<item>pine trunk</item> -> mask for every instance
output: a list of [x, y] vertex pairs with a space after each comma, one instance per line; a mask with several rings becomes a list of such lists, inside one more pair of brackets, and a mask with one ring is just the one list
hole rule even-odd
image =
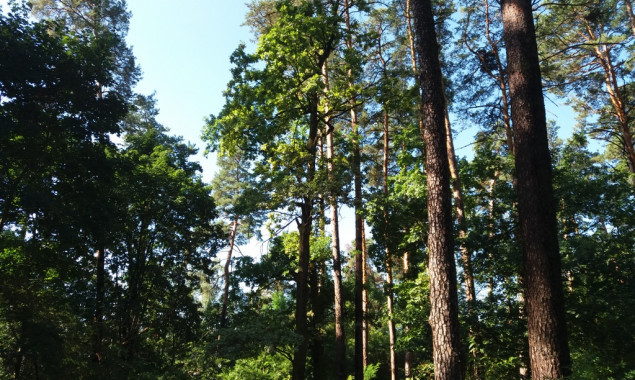
[[431, 314], [429, 318], [432, 330], [435, 380], [460, 380], [464, 378], [464, 370], [461, 355], [458, 316], [458, 303], [453, 234], [452, 205], [450, 186], [450, 175], [446, 143], [445, 120], [446, 105], [443, 93], [442, 75], [439, 59], [439, 48], [437, 40], [431, 0], [420, 0], [413, 3], [416, 38], [419, 61], [422, 102], [425, 129], [424, 136], [426, 147], [426, 166], [428, 197], [428, 219], [429, 225], [428, 242]]
[[93, 362], [100, 363], [103, 357], [102, 347], [103, 333], [104, 300], [105, 276], [105, 250], [103, 247], [97, 250], [96, 279], [96, 286], [95, 290], [96, 294], [96, 300], [94, 320], [93, 352]]
[[233, 251], [234, 247], [238, 224], [238, 215], [235, 215], [232, 226], [232, 229], [230, 233], [230, 243], [224, 268], [224, 284], [220, 324], [221, 327], [227, 327], [227, 311], [229, 300], [230, 276], [231, 263]]
[[[340, 380], [346, 380], [346, 342], [343, 325], [343, 312], [342, 279], [340, 249], [338, 208], [337, 199], [333, 189], [331, 188], [329, 196], [329, 204], [331, 211], [331, 228], [333, 267], [334, 303], [335, 329], [335, 366], [336, 374], [335, 379]], [[330, 124], [330, 118], [328, 115], [328, 104], [325, 104], [326, 122], [327, 169], [329, 182], [335, 182], [335, 177], [333, 162], [334, 158], [334, 129]], [[323, 81], [325, 85], [325, 91], [329, 91], [329, 86], [327, 66], [325, 61], [322, 68]]]
[[[298, 223], [299, 241], [299, 257], [296, 278], [296, 294], [295, 327], [296, 334], [300, 337], [300, 341], [295, 347], [292, 365], [292, 380], [305, 380], [306, 363], [309, 341], [307, 318], [308, 292], [308, 275], [310, 259], [310, 238], [312, 230], [313, 208], [313, 194], [307, 194], [299, 205], [301, 213]], [[307, 161], [307, 182], [312, 182], [315, 177], [319, 123], [318, 110], [318, 95], [314, 94], [310, 105], [309, 116], [309, 133], [305, 148], [308, 154]], [[328, 56], [325, 51], [323, 59], [319, 64], [321, 66]]]
[[548, 144], [544, 103], [531, 4], [530, 0], [503, 0], [502, 5], [503, 30], [507, 53], [509, 83], [511, 95], [512, 119], [515, 137], [515, 158], [519, 216], [523, 255], [523, 281], [529, 340], [529, 350], [532, 378], [539, 380], [550, 379], [561, 379], [571, 374], [571, 364], [566, 332], [563, 293], [555, 211], [552, 191], [551, 164]]
[[[365, 334], [364, 289], [365, 252], [363, 238], [362, 195], [361, 156], [360, 138], [355, 108], [356, 102], [356, 97], [354, 93], [349, 100], [351, 120], [351, 126], [353, 138], [353, 157], [354, 191], [355, 231], [355, 335], [355, 353], [354, 357], [355, 369], [355, 380], [364, 380], [364, 368], [366, 364]], [[346, 30], [351, 31], [350, 18], [350, 4], [348, 0], [344, 0]], [[354, 81], [352, 69], [348, 69], [347, 74], [350, 88]], [[346, 40], [346, 45], [348, 49], [352, 49], [353, 44], [350, 33]]]

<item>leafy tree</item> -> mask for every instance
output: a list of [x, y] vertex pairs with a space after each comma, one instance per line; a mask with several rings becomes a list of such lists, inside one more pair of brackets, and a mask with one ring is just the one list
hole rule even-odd
[[547, 4], [539, 17], [537, 27], [541, 40], [539, 48], [544, 61], [543, 70], [550, 89], [558, 94], [567, 95], [580, 117], [586, 124], [591, 135], [607, 142], [614, 147], [618, 158], [625, 160], [629, 172], [635, 173], [635, 151], [633, 139], [633, 103], [635, 98], [633, 80], [633, 49], [635, 37], [629, 30], [628, 16], [627, 8], [617, 1], [595, 1], [590, 3], [576, 2], [555, 2]]

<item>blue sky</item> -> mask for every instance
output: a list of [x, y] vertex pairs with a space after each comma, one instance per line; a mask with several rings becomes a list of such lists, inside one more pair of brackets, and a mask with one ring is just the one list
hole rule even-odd
[[127, 41], [133, 48], [134, 53], [143, 72], [143, 78], [136, 88], [137, 93], [148, 94], [155, 92], [160, 112], [158, 120], [175, 135], [180, 135], [200, 148], [198, 160], [204, 167], [204, 179], [210, 180], [214, 172], [214, 159], [202, 157], [204, 146], [200, 138], [205, 118], [220, 111], [224, 102], [222, 94], [230, 77], [230, 55], [241, 42], [250, 43], [252, 37], [248, 27], [242, 26], [247, 9], [243, 1], [201, 0], [182, 0], [177, 3], [166, 0], [128, 0], [128, 7], [132, 14]]

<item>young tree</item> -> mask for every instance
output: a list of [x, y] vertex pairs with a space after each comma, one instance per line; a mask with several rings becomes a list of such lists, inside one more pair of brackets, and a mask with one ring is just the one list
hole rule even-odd
[[532, 379], [561, 379], [572, 373], [565, 322], [564, 301], [561, 279], [561, 270], [552, 187], [551, 162], [548, 144], [545, 112], [537, 47], [530, 0], [504, 0], [502, 6], [503, 28], [507, 54], [512, 116], [515, 136], [515, 158], [519, 215], [523, 255], [523, 269], [524, 295], [528, 322], [529, 348]]

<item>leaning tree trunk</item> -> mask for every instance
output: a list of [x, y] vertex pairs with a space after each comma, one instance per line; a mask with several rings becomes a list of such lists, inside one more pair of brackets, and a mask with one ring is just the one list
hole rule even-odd
[[515, 159], [518, 199], [518, 207], [523, 255], [523, 279], [528, 328], [530, 358], [532, 378], [539, 380], [548, 379], [562, 379], [571, 373], [571, 364], [566, 332], [563, 293], [555, 211], [552, 190], [551, 165], [547, 134], [544, 102], [531, 4], [530, 0], [502, 0], [503, 30], [507, 53], [509, 83], [511, 95], [512, 120], [515, 134]]
[[220, 319], [220, 326], [223, 328], [227, 326], [227, 312], [229, 300], [230, 278], [231, 263], [233, 251], [235, 244], [235, 240], [238, 229], [238, 225], [239, 219], [238, 215], [235, 215], [232, 225], [232, 229], [230, 233], [230, 243], [224, 268], [224, 286], [223, 293], [221, 314]]
[[435, 380], [460, 380], [464, 378], [464, 370], [461, 355], [458, 316], [458, 302], [454, 250], [452, 208], [452, 195], [450, 189], [450, 174], [446, 144], [445, 119], [446, 106], [443, 91], [442, 76], [439, 58], [439, 48], [437, 40], [431, 1], [427, 0], [414, 1], [413, 11], [420, 70], [420, 79], [425, 130], [427, 187], [428, 191], [428, 219], [429, 223], [428, 246], [429, 257], [428, 272], [430, 279], [430, 299], [431, 303], [430, 322], [432, 329]]

